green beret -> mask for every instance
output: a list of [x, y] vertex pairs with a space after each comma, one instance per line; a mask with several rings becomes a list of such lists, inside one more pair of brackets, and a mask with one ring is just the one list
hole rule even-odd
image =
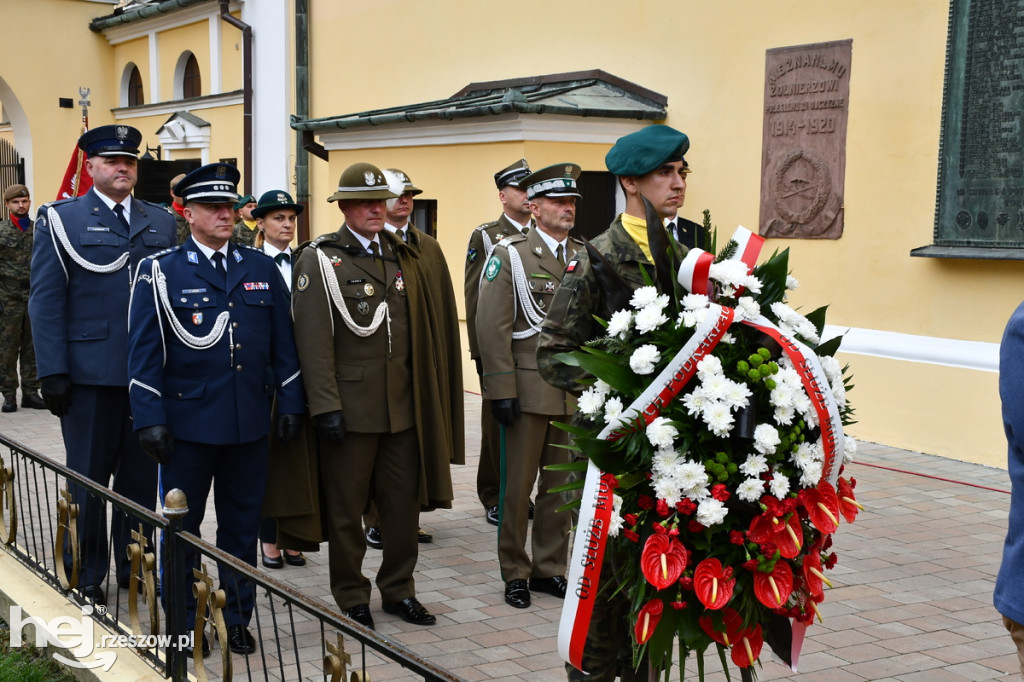
[[245, 195], [240, 197], [237, 203], [234, 204], [234, 209], [239, 210], [249, 203], [256, 203], [256, 200], [254, 196], [250, 194], [251, 195]]
[[655, 170], [667, 162], [680, 161], [685, 162], [684, 156], [689, 148], [689, 140], [685, 134], [666, 125], [654, 124], [618, 139], [605, 158], [606, 166], [610, 172], [617, 176], [642, 176]]

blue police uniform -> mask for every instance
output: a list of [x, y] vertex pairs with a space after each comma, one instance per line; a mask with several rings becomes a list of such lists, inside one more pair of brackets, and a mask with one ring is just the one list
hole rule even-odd
[[[141, 450], [131, 427], [126, 364], [128, 313], [132, 274], [142, 259], [175, 243], [175, 220], [163, 207], [131, 198], [127, 228], [93, 189], [82, 196], [46, 205], [38, 211], [32, 260], [29, 308], [40, 380], [61, 374], [70, 380], [70, 404], [61, 419], [68, 467], [106, 486], [113, 476], [112, 490], [152, 510], [156, 493], [157, 467]], [[79, 507], [79, 526], [82, 563], [79, 585], [98, 589], [107, 573], [108, 557], [104, 503], [89, 499], [81, 489], [72, 490]], [[124, 550], [131, 531], [124, 515], [117, 512], [111, 522], [118, 581], [125, 585], [131, 570]]]
[[[198, 536], [210, 488], [213, 484], [218, 525], [216, 544], [221, 549], [254, 566], [262, 494], [266, 483], [272, 398], [276, 392], [280, 414], [304, 414], [304, 394], [293, 336], [288, 294], [274, 261], [258, 250], [229, 243], [226, 281], [191, 237], [181, 245], [143, 261], [131, 305], [128, 356], [130, 394], [136, 430], [166, 424], [174, 441], [174, 450], [160, 470], [162, 491], [180, 488], [186, 495], [189, 509], [183, 528]], [[252, 613], [254, 590], [221, 566], [220, 577], [228, 596], [227, 625], [246, 625]], [[188, 590], [187, 628], [194, 625], [195, 601]], [[186, 551], [187, 585], [196, 562], [194, 550]], [[273, 385], [269, 385], [267, 367], [272, 369]]]

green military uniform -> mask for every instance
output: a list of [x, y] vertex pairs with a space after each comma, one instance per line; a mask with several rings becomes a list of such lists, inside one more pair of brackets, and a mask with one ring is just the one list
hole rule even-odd
[[[551, 421], [567, 422], [575, 407], [569, 394], [543, 381], [536, 368], [536, 338], [541, 318], [550, 306], [564, 269], [537, 228], [524, 235], [518, 233], [499, 242], [489, 260], [481, 282], [476, 320], [480, 352], [483, 363], [483, 396], [489, 400], [517, 398], [523, 414], [506, 430], [501, 462], [502, 501], [498, 537], [498, 555], [502, 578], [506, 582], [519, 579], [561, 577], [565, 575], [570, 514], [555, 512], [562, 503], [560, 496], [546, 491], [565, 482], [565, 473], [544, 470], [547, 465], [567, 462], [568, 433], [551, 425]], [[532, 561], [525, 548], [530, 494], [540, 474], [532, 534]], [[579, 245], [566, 239], [567, 254], [571, 259]]]
[[182, 244], [191, 234], [191, 229], [186, 219], [171, 208], [172, 212], [175, 218], [176, 224], [176, 240], [178, 244]]
[[6, 396], [15, 394], [19, 386], [18, 367], [20, 362], [21, 387], [23, 395], [36, 395], [39, 388], [36, 367], [35, 356], [27, 307], [29, 292], [29, 277], [33, 243], [33, 235], [31, 223], [24, 232], [9, 218], [0, 222], [0, 322], [0, 393]]
[[[467, 250], [464, 286], [467, 330], [471, 357], [476, 363], [480, 358], [476, 321], [479, 293], [484, 267], [495, 247], [503, 238], [520, 234], [519, 228], [502, 213], [498, 220], [479, 225], [471, 234]], [[485, 395], [482, 401], [480, 420], [482, 433], [477, 478], [477, 491], [479, 499], [485, 508], [498, 507], [500, 496], [499, 428], [492, 413], [489, 399]]]
[[258, 229], [249, 227], [244, 220], [240, 220], [235, 223], [232, 239], [235, 243], [251, 246], [255, 246], [255, 241]]

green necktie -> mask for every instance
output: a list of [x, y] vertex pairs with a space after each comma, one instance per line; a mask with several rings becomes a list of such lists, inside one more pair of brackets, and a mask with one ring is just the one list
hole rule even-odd
[[561, 266], [564, 268], [565, 267], [564, 248], [562, 244], [558, 244], [556, 251], [556, 258]]
[[377, 266], [382, 278], [386, 275], [384, 263], [380, 253], [378, 242], [370, 242], [370, 250], [375, 263]]

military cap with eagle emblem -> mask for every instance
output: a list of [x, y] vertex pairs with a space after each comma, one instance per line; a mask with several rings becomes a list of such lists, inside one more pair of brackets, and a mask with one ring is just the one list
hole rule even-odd
[[521, 188], [520, 181], [531, 173], [530, 169], [525, 157], [519, 160], [494, 174], [495, 183], [498, 189], [500, 190], [509, 185], [517, 188]]
[[303, 212], [304, 208], [302, 205], [294, 202], [290, 194], [282, 190], [272, 190], [266, 192], [261, 196], [257, 205], [251, 212], [252, 217], [257, 219], [262, 217], [274, 210], [279, 209], [292, 209], [297, 215]]
[[240, 177], [239, 171], [232, 165], [224, 163], [213, 163], [197, 168], [185, 176], [174, 188], [174, 194], [182, 198], [182, 203], [194, 202], [210, 204], [236, 203], [238, 199], [236, 187]]
[[85, 151], [88, 157], [103, 156], [128, 156], [137, 158], [142, 137], [142, 133], [137, 129], [128, 125], [119, 124], [101, 126], [88, 131], [81, 135], [76, 146]]
[[329, 202], [351, 199], [379, 199], [384, 200], [399, 197], [389, 187], [387, 179], [379, 168], [369, 163], [355, 163], [344, 170], [340, 177], [337, 191], [328, 198]]
[[521, 180], [518, 186], [526, 191], [528, 200], [543, 196], [552, 197], [560, 197], [565, 196], [580, 197], [577, 186], [577, 180], [581, 173], [581, 166], [571, 163], [560, 163], [533, 172]]
[[388, 180], [391, 191], [400, 195], [407, 192], [412, 196], [420, 195], [424, 191], [415, 186], [404, 171], [392, 168], [383, 170], [386, 179]]

